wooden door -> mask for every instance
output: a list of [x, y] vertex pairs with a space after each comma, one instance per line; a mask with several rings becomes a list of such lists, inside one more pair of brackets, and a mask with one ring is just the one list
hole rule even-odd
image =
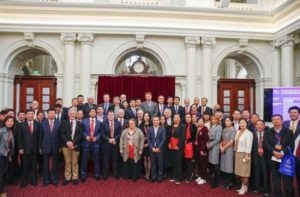
[[226, 114], [232, 114], [235, 109], [244, 110], [248, 110], [252, 113], [255, 113], [255, 81], [251, 79], [220, 79], [218, 82], [218, 102]]
[[56, 78], [52, 76], [17, 76], [15, 77], [14, 86], [14, 93], [15, 91], [14, 98], [14, 108], [18, 111], [25, 111], [26, 109], [30, 109], [30, 105], [33, 100], [37, 100], [39, 102], [40, 110], [45, 111], [50, 107], [54, 105], [55, 104], [56, 96]]

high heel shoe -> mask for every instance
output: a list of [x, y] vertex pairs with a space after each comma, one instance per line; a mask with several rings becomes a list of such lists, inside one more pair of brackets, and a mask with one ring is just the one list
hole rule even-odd
[[248, 191], [248, 186], [244, 186], [243, 190], [242, 190], [237, 194], [242, 195], [246, 195]]
[[244, 189], [244, 185], [242, 184], [241, 188], [238, 190], [236, 190], [238, 193]]

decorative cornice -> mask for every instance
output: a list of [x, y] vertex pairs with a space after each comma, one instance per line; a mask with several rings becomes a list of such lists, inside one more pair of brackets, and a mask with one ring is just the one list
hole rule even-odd
[[210, 48], [214, 47], [214, 46], [216, 43], [216, 38], [214, 37], [202, 37], [201, 39], [201, 43], [203, 46], [204, 47]]
[[93, 43], [94, 38], [94, 34], [92, 33], [78, 33], [77, 38], [77, 40], [81, 42], [81, 44], [90, 45], [94, 44]]
[[281, 37], [276, 40], [275, 41], [276, 46], [279, 47], [283, 47], [281, 48], [288, 47], [293, 47], [295, 43], [295, 39], [293, 34], [288, 34], [290, 35], [285, 35]]
[[74, 43], [76, 40], [76, 33], [68, 32], [63, 32], [65, 33], [61, 33], [61, 40], [66, 44], [74, 44]]
[[136, 34], [136, 39], [137, 49], [142, 49], [143, 47], [143, 46], [145, 39], [145, 35], [143, 34]]
[[190, 36], [186, 36], [184, 40], [185, 45], [187, 46], [185, 47], [195, 47], [200, 44], [201, 40], [200, 42], [200, 37], [198, 36], [188, 35]]

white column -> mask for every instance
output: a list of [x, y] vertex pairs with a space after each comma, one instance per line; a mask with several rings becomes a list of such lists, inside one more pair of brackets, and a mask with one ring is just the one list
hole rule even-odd
[[91, 49], [93, 41], [93, 34], [91, 33], [79, 33], [77, 39], [77, 40], [81, 42], [81, 56], [80, 75], [80, 94], [84, 95], [86, 97], [91, 96]]
[[281, 73], [280, 60], [281, 62], [280, 55], [280, 49], [276, 46], [275, 42], [273, 42], [271, 43], [272, 51], [271, 49], [272, 59], [272, 79], [273, 87], [280, 87], [281, 79]]
[[63, 80], [64, 78], [63, 91], [63, 96], [64, 104], [67, 106], [71, 105], [71, 101], [74, 96], [74, 80], [75, 60], [75, 49], [76, 33], [62, 33], [61, 36], [61, 40], [64, 41], [64, 73]]
[[185, 37], [186, 55], [186, 69], [187, 67], [186, 74], [187, 72], [186, 79], [186, 93], [188, 98], [193, 99], [196, 95], [196, 86], [197, 82], [196, 71], [196, 48], [200, 43], [200, 38], [196, 36], [187, 36]]
[[281, 46], [281, 75], [282, 79], [281, 80], [282, 84], [280, 84], [284, 87], [290, 87], [294, 86], [294, 38], [293, 38], [289, 36], [285, 36], [285, 37]]
[[212, 49], [216, 42], [215, 38], [211, 37], [203, 37], [201, 41], [203, 49], [202, 50], [202, 74], [201, 72], [202, 80], [202, 97], [206, 97], [211, 103], [212, 100], [212, 68], [211, 59], [212, 59], [211, 55]]
[[225, 74], [226, 78], [236, 78], [236, 69], [235, 60], [231, 59], [225, 59]]

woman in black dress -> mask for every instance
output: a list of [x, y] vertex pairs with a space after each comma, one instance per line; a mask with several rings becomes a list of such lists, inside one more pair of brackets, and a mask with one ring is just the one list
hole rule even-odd
[[186, 129], [185, 125], [181, 123], [180, 115], [179, 114], [175, 114], [173, 119], [174, 122], [171, 128], [171, 137], [169, 141], [168, 148], [170, 149], [173, 162], [171, 163], [173, 164], [172, 169], [172, 177], [170, 180], [171, 182], [175, 182], [176, 185], [180, 184], [182, 170], [182, 166], [183, 152], [185, 144], [185, 137]]
[[145, 173], [145, 178], [148, 182], [150, 175], [150, 170], [151, 166], [150, 153], [148, 146], [147, 137], [147, 133], [150, 126], [152, 126], [151, 117], [149, 113], [147, 112], [145, 113], [144, 113], [142, 122], [139, 127], [144, 134], [145, 138], [145, 140], [143, 152], [143, 157]]
[[170, 151], [168, 147], [168, 145], [171, 135], [171, 126], [170, 126], [166, 123], [166, 119], [164, 115], [163, 115], [161, 116], [160, 117], [160, 126], [164, 127], [166, 132], [166, 138], [164, 146], [164, 179], [166, 179], [170, 173], [170, 169], [172, 166], [172, 157], [170, 155]]

